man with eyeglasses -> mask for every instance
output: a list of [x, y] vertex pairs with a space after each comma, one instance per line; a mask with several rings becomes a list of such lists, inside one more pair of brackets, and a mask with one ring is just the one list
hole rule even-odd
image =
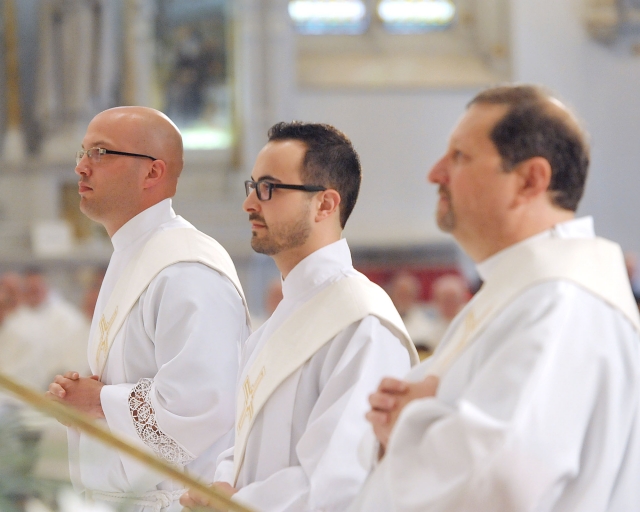
[[[269, 141], [259, 154], [246, 188], [247, 196], [244, 205], [251, 224], [253, 250], [272, 256], [281, 273], [283, 298], [270, 318], [248, 339], [243, 352], [236, 406], [236, 445], [221, 457], [216, 473], [217, 487], [230, 493], [238, 501], [261, 511], [342, 510], [347, 507], [367, 476], [358, 456], [358, 443], [369, 429], [364, 418], [368, 397], [382, 376], [401, 375], [418, 357], [397, 311], [384, 291], [354, 270], [347, 242], [340, 235], [356, 202], [361, 179], [360, 161], [348, 138], [330, 125], [295, 123], [278, 123], [269, 130]], [[198, 497], [188, 494], [181, 501], [186, 506], [196, 506]]]
[[[91, 121], [76, 159], [81, 211], [104, 226], [115, 248], [100, 291], [91, 328], [88, 353], [92, 377], [83, 377], [72, 371], [56, 378], [49, 388], [49, 395], [106, 423], [110, 431], [203, 478], [212, 479], [217, 456], [233, 443], [234, 401], [240, 347], [249, 333], [249, 320], [242, 289], [229, 254], [217, 243], [173, 212], [171, 203], [183, 165], [182, 137], [174, 124], [161, 112], [143, 107], [120, 107], [101, 112]], [[178, 500], [184, 490], [131, 459], [70, 428], [69, 443], [72, 482], [91, 499], [129, 507], [136, 511], [181, 510]]]

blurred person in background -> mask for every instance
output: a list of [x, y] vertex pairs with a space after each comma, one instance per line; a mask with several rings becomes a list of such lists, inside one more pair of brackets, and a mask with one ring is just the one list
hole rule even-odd
[[[76, 307], [51, 290], [45, 276], [40, 269], [32, 268], [27, 270], [21, 278], [21, 307], [13, 312], [2, 327], [0, 343], [0, 367], [6, 372], [32, 387], [42, 391], [46, 390], [51, 379], [70, 364], [87, 374], [89, 370], [86, 357], [87, 345], [87, 321]], [[13, 307], [16, 301], [16, 285], [18, 281], [14, 274], [9, 278]]]
[[458, 275], [450, 274], [439, 277], [432, 282], [432, 300], [433, 314], [429, 318], [429, 323], [427, 335], [427, 346], [432, 353], [439, 343], [452, 321], [468, 302], [470, 298], [469, 288], [465, 279]]
[[[19, 274], [14, 272], [7, 272], [0, 277], [0, 371], [11, 377], [18, 379], [22, 384], [34, 386], [30, 378], [32, 371], [25, 376], [22, 368], [23, 354], [29, 354], [32, 350], [27, 339], [22, 335], [21, 330], [23, 323], [21, 319], [26, 312], [24, 305], [23, 277]], [[36, 360], [33, 354], [30, 355], [29, 365], [36, 366]], [[3, 395], [3, 399], [9, 395]]]
[[5, 295], [5, 313], [8, 318], [14, 315], [18, 315], [23, 312], [24, 300], [24, 280], [22, 275], [16, 272], [7, 272], [0, 277], [0, 286], [3, 290]]
[[70, 367], [75, 368], [83, 375], [90, 375], [87, 359], [88, 333], [89, 322], [79, 309], [56, 292], [51, 289], [47, 279], [41, 270], [37, 268], [31, 268], [24, 273], [24, 294], [27, 311], [33, 325], [33, 335], [41, 349], [41, 354], [46, 356], [47, 375], [43, 390], [45, 389], [57, 373], [61, 373]]
[[418, 301], [420, 294], [420, 282], [417, 277], [408, 272], [399, 272], [392, 279], [387, 286], [388, 293], [400, 315], [412, 340], [419, 352], [421, 358], [425, 357], [434, 350], [431, 345], [431, 325], [425, 309], [425, 305]]

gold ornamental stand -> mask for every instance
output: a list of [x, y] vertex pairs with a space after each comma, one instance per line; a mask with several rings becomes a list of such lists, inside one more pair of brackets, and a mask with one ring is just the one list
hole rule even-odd
[[0, 387], [14, 394], [22, 401], [65, 424], [83, 432], [143, 463], [150, 468], [163, 474], [173, 480], [181, 483], [207, 497], [215, 508], [236, 512], [252, 512], [250, 509], [232, 500], [224, 494], [168, 464], [161, 459], [134, 446], [120, 437], [108, 431], [86, 415], [78, 412], [66, 405], [46, 398], [41, 394], [16, 382], [0, 372]]

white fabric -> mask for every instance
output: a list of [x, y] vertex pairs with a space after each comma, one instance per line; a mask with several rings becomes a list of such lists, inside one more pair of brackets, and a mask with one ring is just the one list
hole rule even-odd
[[[362, 321], [354, 323], [326, 344], [301, 368], [284, 381], [257, 415], [248, 439], [246, 453], [237, 484], [240, 490], [233, 498], [261, 511], [345, 510], [366, 477], [366, 470], [358, 461], [357, 449], [360, 438], [370, 429], [364, 417], [367, 410], [367, 398], [384, 376], [400, 376], [410, 368], [408, 352], [397, 338], [373, 316], [367, 316]], [[283, 299], [269, 320], [247, 340], [241, 363], [242, 370], [239, 381], [243, 383], [248, 369], [264, 344], [275, 330], [295, 311], [330, 284], [347, 276], [356, 275], [346, 241], [341, 240], [317, 251], [306, 258], [291, 271], [283, 283]], [[215, 479], [233, 483], [233, 448], [221, 456]], [[303, 339], [291, 343], [304, 343]]]
[[[575, 511], [627, 511], [640, 509], [640, 410], [640, 372], [639, 335], [630, 321], [619, 311], [573, 282], [554, 280], [535, 285], [521, 293], [495, 317], [443, 375], [436, 397], [414, 401], [404, 409], [393, 431], [385, 457], [369, 479], [351, 511], [471, 511], [484, 510], [554, 512]], [[590, 218], [568, 222], [523, 243], [534, 243], [543, 237], [587, 238], [594, 237]], [[479, 265], [479, 271], [486, 283], [497, 277], [509, 252], [509, 248]], [[434, 356], [445, 349], [453, 334], [473, 305], [473, 299], [455, 320]], [[419, 380], [430, 371], [430, 359], [409, 373], [409, 380]], [[610, 269], [600, 268], [593, 271], [607, 273]]]
[[[327, 343], [349, 326], [369, 316], [375, 316], [396, 335], [406, 348], [412, 365], [419, 363], [419, 357], [399, 314], [390, 298], [382, 288], [361, 274], [347, 276], [328, 285], [289, 316], [263, 345], [250, 366], [242, 372], [246, 375], [236, 399], [236, 434], [234, 452], [234, 484], [243, 462], [247, 439], [255, 417], [277, 388], [290, 376], [307, 362]], [[303, 339], [304, 343], [292, 344], [291, 340]]]
[[89, 329], [89, 323], [78, 309], [54, 293], [50, 293], [48, 298], [39, 306], [34, 308], [23, 306], [7, 318], [0, 328], [0, 370], [28, 386], [44, 392], [55, 375], [72, 368], [87, 376], [88, 366], [86, 354]]
[[101, 377], [112, 345], [125, 320], [143, 292], [147, 289], [152, 280], [163, 270], [176, 263], [201, 263], [216, 271], [226, 278], [234, 285], [244, 304], [248, 324], [250, 317], [243, 291], [234, 264], [226, 250], [214, 239], [192, 228], [187, 228], [166, 230], [155, 233], [145, 244], [141, 251], [133, 258], [124, 270], [117, 282], [104, 309], [99, 314], [99, 325], [89, 342], [88, 357], [93, 373]]
[[439, 316], [430, 316], [428, 311], [422, 306], [415, 304], [409, 310], [403, 318], [406, 327], [412, 339], [417, 347], [423, 347], [433, 351], [441, 340], [444, 333], [450, 324]]
[[[114, 340], [104, 372], [101, 400], [108, 428], [142, 448], [161, 452], [167, 460], [177, 463], [190, 461], [184, 469], [211, 481], [217, 455], [232, 444], [233, 434], [235, 384], [237, 376], [239, 351], [250, 331], [241, 297], [228, 279], [202, 264], [184, 262], [172, 265], [160, 272], [141, 296]], [[180, 488], [126, 456], [122, 456], [87, 436], [70, 431], [71, 476], [76, 488], [109, 493], [144, 493], [158, 489], [172, 491]], [[91, 334], [98, 328], [98, 312], [103, 310], [120, 275], [153, 234], [163, 230], [193, 227], [173, 212], [170, 200], [165, 200], [140, 213], [115, 233], [112, 239], [114, 250], [98, 299]], [[158, 436], [146, 435], [144, 441], [139, 434], [141, 423], [155, 423], [159, 431]], [[145, 395], [144, 404], [136, 404], [134, 400]], [[169, 510], [181, 510], [176, 501]], [[142, 432], [150, 433], [154, 429], [144, 428]], [[139, 505], [135, 510], [149, 510]]]
[[87, 498], [93, 501], [97, 501], [106, 503], [110, 503], [118, 507], [119, 511], [123, 507], [129, 509], [133, 506], [139, 506], [150, 509], [154, 512], [158, 512], [169, 507], [185, 493], [188, 489], [179, 489], [171, 491], [162, 491], [164, 490], [151, 491], [143, 494], [129, 493], [110, 493], [97, 491], [87, 492]]

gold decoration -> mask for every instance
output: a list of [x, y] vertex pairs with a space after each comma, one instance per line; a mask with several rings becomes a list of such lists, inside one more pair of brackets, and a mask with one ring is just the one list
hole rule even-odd
[[102, 353], [104, 352], [105, 360], [109, 350], [109, 333], [117, 315], [118, 307], [116, 307], [113, 314], [108, 322], [103, 314], [99, 323], [100, 335], [100, 340], [97, 352], [97, 363], [99, 367], [102, 359]]
[[143, 463], [151, 469], [159, 472], [171, 479], [195, 490], [210, 500], [211, 505], [218, 509], [239, 512], [252, 512], [249, 508], [233, 501], [223, 493], [169, 464], [155, 456], [132, 445], [119, 436], [115, 435], [87, 416], [63, 404], [46, 398], [40, 393], [32, 390], [16, 382], [0, 372], [0, 387], [18, 396], [20, 400], [34, 407], [40, 411], [55, 418], [62, 423], [79, 430], [109, 446]]
[[263, 378], [266, 372], [265, 366], [261, 371], [252, 385], [248, 375], [243, 384], [244, 400], [244, 409], [238, 423], [238, 432], [242, 429], [245, 419], [252, 420], [254, 412], [253, 404], [255, 393]]

